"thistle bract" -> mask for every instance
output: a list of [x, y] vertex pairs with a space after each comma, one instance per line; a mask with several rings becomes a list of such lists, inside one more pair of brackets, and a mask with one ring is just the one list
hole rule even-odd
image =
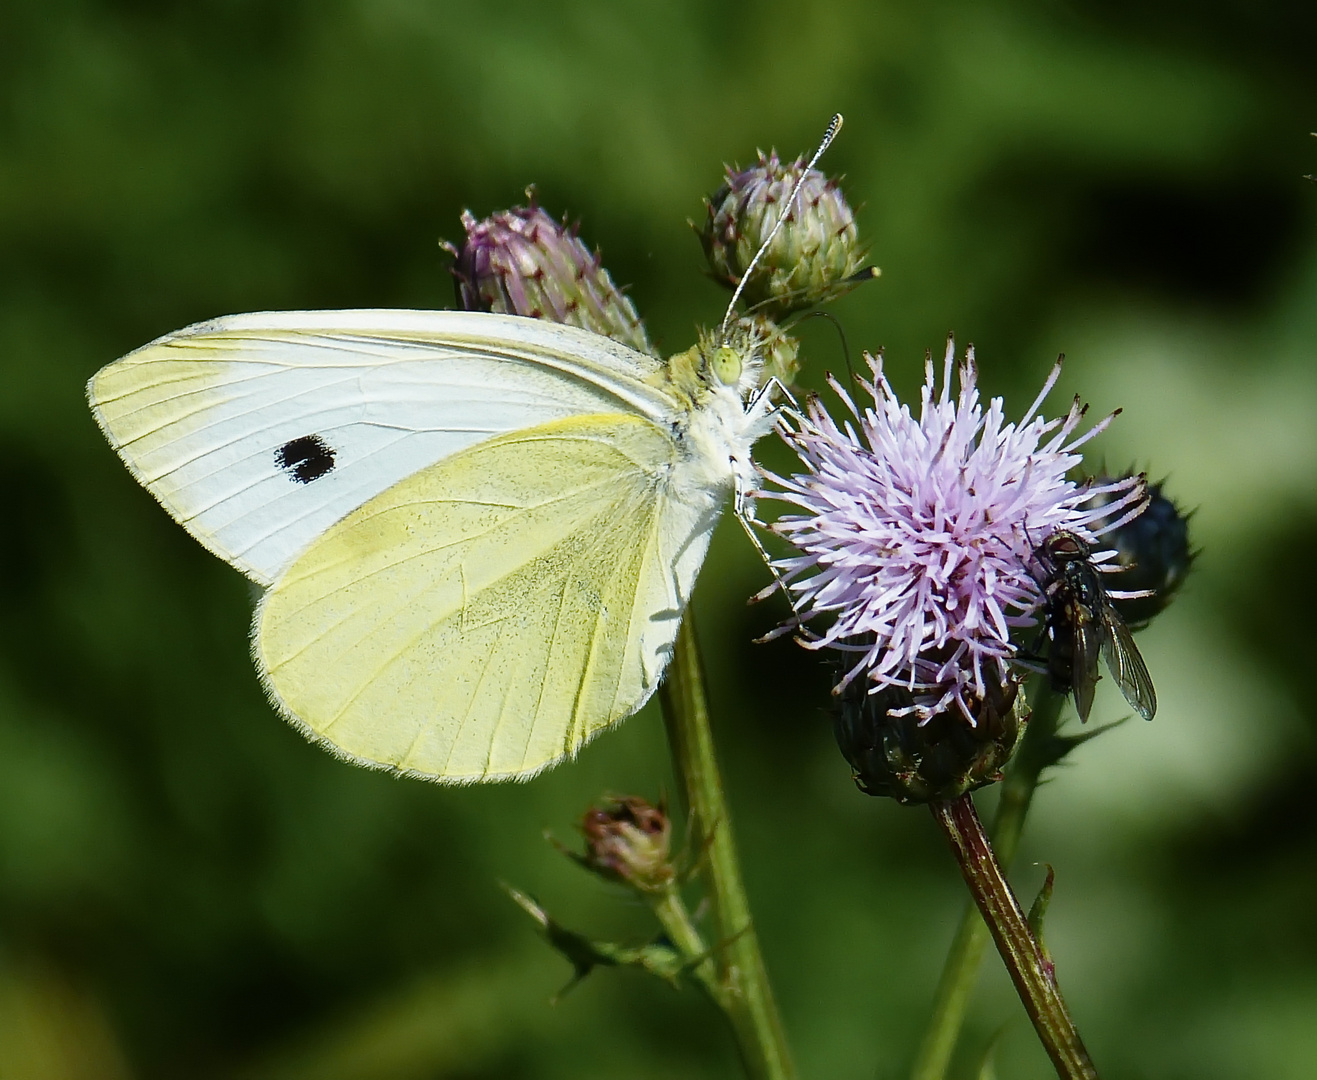
[[741, 172], [727, 167], [725, 184], [706, 200], [706, 221], [699, 233], [713, 277], [734, 289], [783, 214], [783, 206], [797, 180], [805, 179], [791, 206], [787, 207], [783, 224], [752, 273], [741, 298], [750, 310], [763, 310], [776, 320], [843, 295], [867, 276], [860, 273], [866, 253], [859, 243], [854, 215], [835, 181], [815, 169], [806, 171], [804, 158], [785, 165], [775, 154], [760, 154], [757, 164]]
[[576, 228], [556, 221], [532, 202], [529, 207], [515, 207], [478, 221], [468, 210], [461, 218], [467, 237], [461, 248], [444, 244], [455, 260], [452, 270], [455, 279], [457, 303], [464, 309], [521, 315], [577, 326], [612, 338], [642, 352], [654, 353], [643, 324], [633, 304], [613, 282], [597, 253], [592, 253], [578, 237]]
[[841, 693], [834, 719], [834, 733], [843, 755], [850, 764], [856, 784], [865, 794], [892, 798], [905, 805], [951, 799], [1001, 779], [1003, 766], [1009, 761], [1023, 733], [1028, 713], [1023, 696], [1013, 681], [1001, 686], [989, 682], [986, 697], [976, 703], [974, 724], [966, 724], [958, 713], [944, 711], [922, 721], [911, 709], [912, 699], [907, 691], [888, 686], [873, 694], [861, 680], [854, 680]]
[[[917, 417], [899, 401], [883, 374], [881, 358], [868, 357], [873, 380], [859, 383], [873, 404], [860, 410], [839, 383], [831, 383], [851, 416], [842, 427], [814, 397], [801, 414], [788, 413], [781, 430], [806, 470], [787, 479], [770, 475], [778, 489], [760, 493], [802, 511], [781, 517], [772, 528], [793, 543], [798, 553], [775, 562], [801, 620], [831, 619], [821, 632], [810, 632], [803, 643], [811, 649], [834, 648], [850, 656], [835, 694], [859, 679], [871, 694], [891, 687], [909, 694], [909, 702], [888, 711], [926, 721], [946, 711], [973, 727], [980, 722], [982, 703], [1010, 682], [1017, 649], [1012, 633], [1035, 624], [1044, 595], [1030, 567], [1036, 544], [1057, 529], [1071, 530], [1088, 541], [1137, 512], [1144, 497], [1141, 477], [1130, 477], [1103, 485], [1076, 485], [1066, 474], [1082, 462], [1077, 449], [1108, 425], [1110, 416], [1081, 434], [1084, 411], [1077, 398], [1063, 418], [1047, 420], [1037, 413], [1059, 374], [1059, 363], [1020, 423], [1006, 422], [1001, 398], [981, 404], [972, 346], [959, 366], [959, 392], [953, 397], [954, 345], [948, 340], [940, 389], [930, 357]], [[1094, 496], [1110, 496], [1107, 506], [1095, 507]]]

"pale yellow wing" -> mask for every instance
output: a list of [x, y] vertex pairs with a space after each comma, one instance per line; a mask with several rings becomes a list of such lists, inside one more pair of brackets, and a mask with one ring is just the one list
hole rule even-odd
[[589, 738], [640, 708], [657, 685], [716, 516], [667, 494], [679, 448], [665, 429], [637, 415], [609, 414], [567, 418], [488, 440], [417, 472], [357, 509], [315, 541], [270, 589], [257, 612], [254, 641], [257, 662], [273, 699], [310, 736], [354, 761], [450, 782], [528, 777], [573, 753]]

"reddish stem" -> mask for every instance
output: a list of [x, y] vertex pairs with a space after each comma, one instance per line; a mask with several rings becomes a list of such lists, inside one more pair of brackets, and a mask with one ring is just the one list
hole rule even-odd
[[1000, 953], [1039, 1037], [1062, 1080], [1098, 1080], [1098, 1075], [1069, 1014], [1056, 981], [1054, 967], [1039, 944], [998, 863], [969, 793], [953, 801], [929, 804], [935, 819], [946, 834], [963, 876]]

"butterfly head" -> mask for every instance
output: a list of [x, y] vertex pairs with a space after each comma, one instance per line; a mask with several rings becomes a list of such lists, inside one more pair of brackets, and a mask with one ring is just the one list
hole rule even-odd
[[747, 317], [735, 321], [728, 327], [719, 329], [716, 333], [703, 335], [699, 346], [704, 362], [707, 384], [713, 387], [729, 387], [743, 400], [747, 400], [760, 386], [764, 372], [763, 348], [764, 342], [756, 323]]
[[730, 397], [745, 403], [759, 387], [763, 370], [760, 343], [748, 319], [734, 323], [729, 332], [722, 331], [702, 332], [696, 346], [668, 358], [662, 378], [666, 388], [690, 407], [701, 407], [711, 396]]

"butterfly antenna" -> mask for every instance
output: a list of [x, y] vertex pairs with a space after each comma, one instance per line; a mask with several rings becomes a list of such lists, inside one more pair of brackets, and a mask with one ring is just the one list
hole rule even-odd
[[720, 335], [725, 341], [735, 308], [754, 270], [785, 222], [793, 204], [807, 176], [834, 140], [843, 125], [842, 114], [836, 113], [832, 118], [818, 147], [793, 187], [772, 229], [750, 262], [737, 284], [720, 329]]

